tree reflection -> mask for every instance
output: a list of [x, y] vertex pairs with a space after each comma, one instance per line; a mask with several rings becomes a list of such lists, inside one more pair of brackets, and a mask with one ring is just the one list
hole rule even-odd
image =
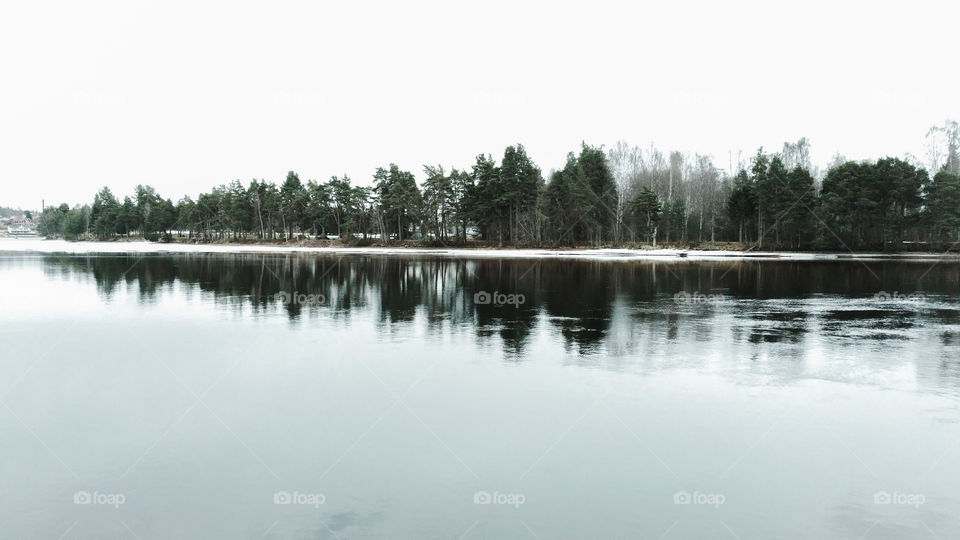
[[[698, 343], [799, 344], [811, 330], [838, 336], [858, 325], [875, 331], [865, 337], [880, 339], [928, 320], [956, 328], [960, 320], [955, 298], [960, 287], [959, 265], [952, 263], [928, 264], [788, 261], [740, 262], [626, 262], [543, 259], [456, 259], [439, 256], [403, 256], [276, 254], [127, 254], [123, 255], [45, 256], [45, 272], [91, 276], [100, 295], [108, 300], [124, 290], [144, 303], [156, 302], [165, 290], [181, 284], [210, 295], [217, 306], [249, 307], [256, 312], [282, 311], [293, 324], [310, 324], [308, 313], [338, 319], [361, 313], [372, 313], [384, 329], [422, 319], [431, 331], [442, 332], [444, 326], [470, 328], [481, 341], [498, 340], [518, 361], [538, 331], [552, 332], [561, 337], [567, 350], [579, 354], [636, 354], [636, 342], [649, 339], [653, 351], [658, 343]], [[880, 291], [923, 294], [935, 304], [919, 309], [906, 305], [888, 306], [872, 299]], [[816, 312], [815, 298], [826, 295], [857, 300], [853, 307], [832, 306]], [[956, 342], [955, 331], [943, 335], [944, 345]], [[619, 330], [610, 331], [615, 320]]]

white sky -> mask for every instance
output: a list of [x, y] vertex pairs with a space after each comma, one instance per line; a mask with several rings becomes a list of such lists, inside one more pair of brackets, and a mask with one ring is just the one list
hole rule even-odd
[[136, 183], [148, 183], [173, 200], [236, 179], [264, 178], [280, 182], [290, 169], [306, 180], [348, 173], [355, 182], [368, 184], [374, 168], [395, 162], [421, 176], [424, 162], [467, 168], [479, 152], [501, 156], [504, 146], [521, 141], [544, 171], [562, 166], [566, 153], [583, 141], [608, 147], [621, 138], [633, 144], [714, 154], [718, 166], [727, 167], [728, 151], [778, 150], [784, 141], [806, 136], [812, 141], [814, 163], [825, 164], [836, 151], [855, 159], [912, 153], [922, 157], [927, 127], [960, 116], [957, 57], [960, 40], [960, 8], [957, 3], [916, 1], [900, 6], [869, 2], [660, 2], [655, 7], [633, 2], [377, 2], [143, 2], [123, 1], [3, 2], [0, 17], [0, 205], [38, 208], [40, 204], [89, 202], [100, 185], [108, 185], [117, 195], [131, 194]]

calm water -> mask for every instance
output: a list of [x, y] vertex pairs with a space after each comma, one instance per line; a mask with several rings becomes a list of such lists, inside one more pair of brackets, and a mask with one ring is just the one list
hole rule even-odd
[[14, 538], [943, 538], [960, 538], [960, 269], [956, 263], [762, 262], [733, 263], [476, 260], [375, 256], [70, 256], [2, 254], [0, 269], [0, 538]]

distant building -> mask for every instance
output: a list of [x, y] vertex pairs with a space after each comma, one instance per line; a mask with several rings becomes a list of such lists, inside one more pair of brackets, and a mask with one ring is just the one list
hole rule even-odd
[[32, 220], [22, 217], [18, 218], [14, 217], [7, 220], [8, 233], [11, 235], [32, 235], [36, 234], [36, 230], [34, 222]]

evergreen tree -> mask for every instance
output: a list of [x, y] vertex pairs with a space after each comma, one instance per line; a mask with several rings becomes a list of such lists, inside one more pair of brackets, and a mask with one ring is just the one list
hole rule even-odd
[[495, 236], [500, 246], [503, 241], [503, 219], [501, 202], [502, 189], [500, 183], [500, 176], [498, 167], [490, 156], [478, 155], [472, 170], [474, 189], [471, 213], [474, 221], [479, 229], [484, 240], [489, 240]]
[[657, 229], [660, 219], [662, 207], [659, 199], [655, 192], [648, 187], [644, 186], [630, 202], [629, 207], [631, 212], [635, 218], [636, 226], [636, 232], [642, 236], [649, 238], [650, 243], [656, 246], [656, 241]]
[[763, 179], [763, 183], [760, 187], [760, 193], [763, 200], [766, 213], [766, 219], [771, 228], [771, 233], [766, 238], [779, 248], [783, 234], [783, 221], [786, 217], [786, 213], [796, 208], [800, 204], [795, 201], [802, 193], [792, 194], [788, 188], [788, 172], [780, 156], [774, 156], [770, 161], [767, 172]]
[[767, 176], [767, 171], [769, 164], [769, 160], [760, 147], [754, 159], [751, 170], [752, 174], [751, 180], [756, 198], [757, 208], [757, 233], [758, 245], [762, 247], [766, 231], [765, 227], [769, 226], [771, 209], [770, 210], [771, 202], [774, 197], [774, 190]]
[[887, 157], [876, 162], [874, 179], [879, 187], [876, 191], [880, 213], [881, 233], [884, 250], [891, 244], [898, 250], [904, 241], [908, 228], [916, 226], [919, 222], [922, 199], [922, 187], [928, 180], [926, 171], [916, 167], [900, 159]]
[[379, 168], [374, 175], [375, 186], [374, 190], [377, 195], [380, 209], [381, 225], [384, 239], [388, 238], [392, 231], [396, 232], [398, 240], [402, 241], [405, 236], [410, 236], [411, 227], [415, 228], [419, 220], [420, 208], [422, 199], [413, 174], [409, 172], [400, 170], [398, 166], [391, 163], [388, 169]]
[[118, 215], [116, 223], [116, 233], [129, 236], [131, 232], [140, 229], [141, 219], [136, 204], [131, 197], [126, 196], [118, 211]]
[[[307, 207], [305, 213], [305, 219], [312, 231], [314, 237], [326, 237], [326, 223], [328, 219], [334, 219], [333, 212], [330, 182], [322, 184], [315, 181], [309, 180], [306, 188], [307, 194]], [[337, 235], [341, 235], [340, 226], [340, 221], [333, 220], [337, 223]], [[347, 183], [349, 186], [349, 179], [345, 177]]]
[[[528, 215], [534, 209], [540, 193], [543, 187], [543, 178], [540, 170], [528, 156], [524, 147], [519, 144], [515, 146], [508, 146], [505, 150], [503, 159], [499, 168], [499, 182], [497, 186], [501, 191], [497, 195], [498, 206], [496, 212], [497, 219], [507, 219], [507, 237], [514, 242], [520, 240], [520, 232], [524, 216]], [[528, 239], [534, 236], [528, 229]], [[502, 223], [497, 226], [502, 227]]]
[[687, 240], [687, 226], [686, 219], [687, 213], [685, 200], [681, 197], [677, 197], [666, 206], [666, 216], [669, 229], [673, 235], [672, 240], [681, 244]]
[[435, 238], [441, 241], [447, 241], [447, 232], [448, 220], [452, 212], [452, 204], [454, 193], [451, 178], [444, 173], [443, 167], [427, 165], [424, 168], [424, 172], [427, 177], [424, 182], [422, 191], [423, 195], [424, 217], [426, 227], [433, 231]]
[[606, 153], [600, 148], [592, 147], [583, 143], [578, 160], [579, 164], [583, 171], [588, 189], [592, 192], [593, 206], [590, 211], [590, 217], [584, 222], [590, 230], [590, 238], [586, 240], [591, 240], [599, 244], [606, 240], [614, 240], [613, 234], [615, 230], [617, 197], [617, 188], [615, 179], [607, 161]]
[[815, 229], [814, 214], [816, 203], [815, 180], [808, 170], [798, 165], [788, 173], [784, 193], [785, 198], [780, 204], [789, 204], [783, 211], [781, 220], [783, 236], [778, 243], [785, 245], [789, 248], [800, 248], [814, 240], [811, 233]]
[[287, 175], [286, 179], [280, 189], [279, 207], [282, 228], [285, 230], [286, 238], [289, 239], [293, 237], [294, 231], [304, 219], [308, 195], [298, 175], [291, 170]]
[[727, 203], [727, 211], [731, 221], [737, 224], [739, 242], [748, 242], [751, 225], [755, 222], [757, 213], [757, 202], [755, 186], [747, 174], [745, 170], [741, 169], [734, 180], [734, 187]]
[[91, 211], [90, 219], [91, 221], [91, 230], [98, 238], [103, 239], [112, 237], [116, 234], [119, 214], [120, 210], [120, 204], [109, 188], [104, 187], [95, 195]]
[[457, 224], [457, 235], [464, 244], [467, 240], [467, 230], [471, 222], [476, 202], [476, 187], [472, 176], [468, 171], [452, 169], [449, 177], [452, 191], [452, 218]]
[[942, 170], [935, 175], [933, 180], [926, 188], [926, 204], [922, 214], [923, 222], [934, 242], [949, 244], [951, 248], [960, 238], [960, 176]]
[[589, 214], [596, 201], [593, 192], [589, 189], [585, 173], [574, 153], [569, 153], [566, 165], [563, 170], [554, 172], [547, 187], [543, 202], [545, 206], [544, 213], [547, 217], [555, 244], [559, 244], [565, 242], [573, 246], [586, 228], [584, 220], [589, 218]]

